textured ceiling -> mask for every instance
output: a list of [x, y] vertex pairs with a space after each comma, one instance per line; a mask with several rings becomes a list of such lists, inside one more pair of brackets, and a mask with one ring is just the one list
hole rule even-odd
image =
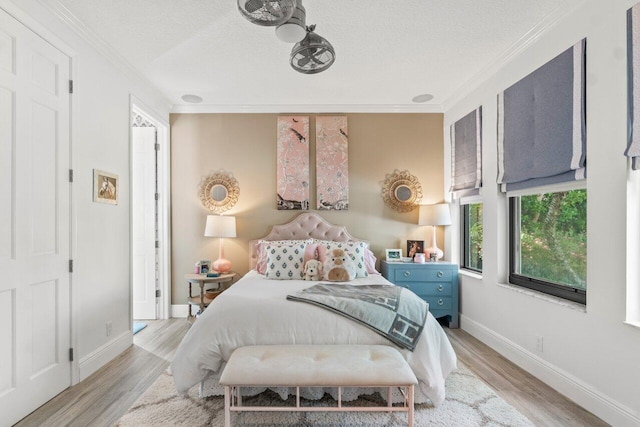
[[[254, 25], [242, 18], [234, 0], [40, 0], [80, 22], [109, 46], [167, 97], [179, 112], [183, 94], [196, 94], [205, 99], [199, 108], [217, 110], [284, 108], [295, 106], [344, 106], [343, 111], [354, 110], [348, 106], [363, 106], [380, 111], [439, 109], [465, 85], [471, 82], [530, 34], [578, 4], [583, 0], [403, 0], [399, 1], [363, 0], [302, 0], [307, 12], [307, 25], [317, 24], [316, 32], [330, 41], [336, 50], [336, 62], [329, 70], [315, 75], [302, 75], [289, 66], [289, 53], [292, 46], [277, 39], [273, 28]], [[422, 93], [434, 94], [433, 101], [420, 105], [412, 103], [411, 98]]]

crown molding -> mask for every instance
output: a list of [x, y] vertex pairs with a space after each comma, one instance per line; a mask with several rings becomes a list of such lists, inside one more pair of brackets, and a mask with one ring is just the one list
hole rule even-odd
[[48, 42], [68, 56], [74, 56], [76, 53], [74, 49], [55, 35], [41, 24], [20, 8], [11, 0], [0, 0], [0, 9], [4, 10], [8, 14], [34, 32], [43, 38]]
[[204, 113], [287, 113], [291, 112], [300, 113], [411, 113], [443, 113], [444, 111], [441, 104], [415, 105], [391, 105], [382, 104], [378, 105], [372, 104], [361, 105], [355, 104], [282, 104], [246, 105], [222, 105], [207, 104], [203, 105], [173, 105], [171, 113], [195, 114]]
[[105, 59], [131, 80], [154, 92], [170, 107], [171, 103], [162, 92], [161, 92], [141, 73], [104, 40], [86, 25], [58, 0], [38, 0], [38, 2], [60, 20], [69, 28], [92, 47]]
[[490, 79], [501, 69], [507, 65], [524, 52], [544, 35], [566, 18], [583, 6], [586, 0], [583, 0], [574, 6], [567, 9], [559, 7], [554, 11], [550, 13], [519, 39], [485, 67], [460, 85], [442, 104], [444, 111], [448, 111], [469, 94], [481, 86]]

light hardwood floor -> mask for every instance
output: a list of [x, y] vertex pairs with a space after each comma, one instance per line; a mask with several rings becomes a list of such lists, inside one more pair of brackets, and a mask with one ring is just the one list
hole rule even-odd
[[[112, 426], [168, 366], [180, 341], [190, 326], [185, 319], [148, 322], [149, 326], [134, 336], [134, 345], [110, 363], [79, 384], [66, 390], [21, 421], [17, 426]], [[513, 364], [485, 345], [460, 329], [450, 330], [445, 328], [459, 359], [503, 398], [531, 420], [536, 426], [607, 426], [604, 422], [575, 404]]]

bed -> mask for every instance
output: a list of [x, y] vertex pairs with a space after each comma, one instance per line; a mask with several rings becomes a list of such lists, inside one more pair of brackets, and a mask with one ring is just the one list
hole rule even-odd
[[[225, 394], [218, 381], [227, 360], [236, 348], [249, 345], [288, 344], [380, 344], [394, 346], [390, 341], [366, 327], [351, 320], [319, 307], [285, 299], [288, 295], [322, 282], [297, 279], [279, 280], [267, 279], [260, 266], [264, 259], [264, 246], [269, 242], [318, 240], [367, 247], [368, 242], [352, 237], [344, 227], [332, 225], [315, 213], [303, 213], [288, 224], [274, 226], [268, 236], [250, 242], [250, 261], [252, 270], [212, 302], [190, 329], [177, 349], [171, 370], [178, 392], [183, 394], [199, 382], [201, 397]], [[429, 313], [421, 336], [414, 351], [398, 348], [420, 381], [416, 390], [416, 403], [430, 402], [437, 406], [445, 400], [445, 379], [456, 367], [456, 357], [448, 338], [434, 317]], [[392, 284], [374, 271], [371, 254], [367, 251], [366, 264], [367, 275], [348, 282], [353, 285]], [[320, 399], [326, 391], [334, 396], [335, 390], [308, 389], [301, 392], [302, 396], [309, 399]], [[354, 389], [344, 392], [343, 400], [355, 399], [371, 389]], [[287, 388], [272, 389], [284, 399], [290, 394]], [[243, 394], [256, 395], [265, 389], [243, 389]], [[394, 395], [394, 401], [402, 399]]]

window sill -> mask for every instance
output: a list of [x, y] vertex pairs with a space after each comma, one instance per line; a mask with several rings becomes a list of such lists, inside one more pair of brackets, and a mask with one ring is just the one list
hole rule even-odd
[[562, 306], [573, 310], [582, 312], [586, 314], [586, 306], [582, 304], [554, 296], [550, 295], [530, 289], [519, 286], [508, 284], [498, 283], [498, 286], [542, 300]]
[[628, 321], [623, 322], [623, 323], [632, 327], [639, 328], [640, 328], [640, 322]]
[[459, 274], [465, 276], [476, 279], [480, 280], [484, 279], [483, 278], [482, 274], [474, 271], [469, 270], [462, 268], [459, 269]]

